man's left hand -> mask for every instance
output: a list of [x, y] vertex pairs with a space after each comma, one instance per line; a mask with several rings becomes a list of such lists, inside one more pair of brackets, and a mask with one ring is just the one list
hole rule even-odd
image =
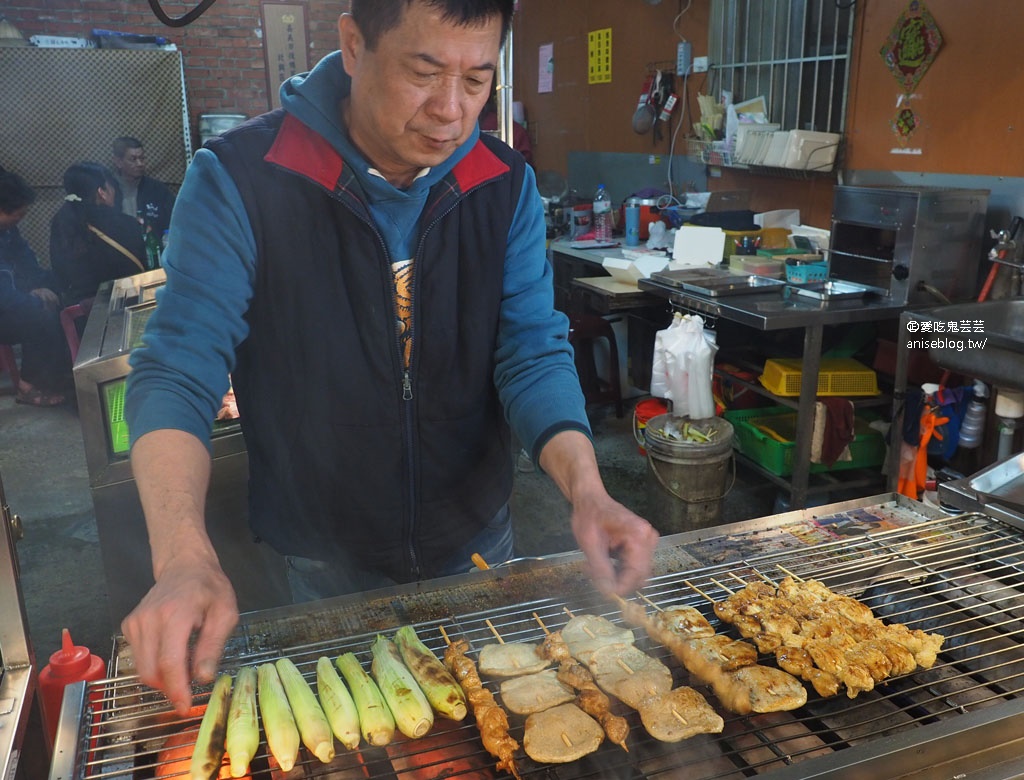
[[571, 526], [579, 547], [586, 555], [594, 585], [604, 593], [624, 595], [641, 586], [650, 575], [653, 553], [658, 540], [658, 533], [649, 523], [609, 496], [601, 480], [592, 443], [586, 435], [579, 431], [567, 430], [554, 435], [545, 445], [540, 454], [540, 465], [552, 478], [572, 505]]
[[571, 519], [572, 529], [580, 548], [586, 554], [593, 583], [602, 593], [624, 595], [641, 587], [651, 574], [652, 558], [659, 537], [658, 533], [648, 522], [605, 494], [603, 498], [578, 500], [574, 505]]

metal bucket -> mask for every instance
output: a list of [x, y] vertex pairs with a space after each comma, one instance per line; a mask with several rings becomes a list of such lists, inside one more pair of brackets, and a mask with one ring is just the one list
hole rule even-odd
[[666, 424], [673, 420], [682, 422], [669, 413], [652, 418], [643, 430], [649, 465], [647, 476], [648, 520], [661, 534], [672, 534], [719, 525], [722, 521], [722, 502], [735, 480], [735, 465], [732, 458], [733, 428], [729, 422], [718, 417], [690, 422], [703, 430], [713, 431], [712, 442], [679, 441], [664, 435]]

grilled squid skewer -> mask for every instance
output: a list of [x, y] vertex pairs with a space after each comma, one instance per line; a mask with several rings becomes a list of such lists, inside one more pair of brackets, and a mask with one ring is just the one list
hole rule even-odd
[[508, 734], [509, 724], [505, 711], [498, 705], [490, 691], [483, 686], [474, 663], [467, 655], [468, 643], [461, 639], [450, 641], [444, 633], [448, 645], [444, 653], [444, 665], [460, 685], [473, 712], [485, 748], [489, 754], [498, 759], [496, 769], [507, 771], [519, 780], [520, 776], [514, 758], [514, 754], [520, 744]]

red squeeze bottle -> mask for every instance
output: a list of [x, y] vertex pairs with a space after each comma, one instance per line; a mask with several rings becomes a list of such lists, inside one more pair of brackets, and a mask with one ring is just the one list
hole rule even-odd
[[81, 681], [96, 681], [104, 678], [106, 673], [105, 665], [102, 659], [92, 654], [87, 647], [74, 645], [69, 630], [65, 628], [62, 632], [62, 648], [51, 655], [49, 664], [43, 668], [39, 675], [42, 712], [47, 734], [48, 743], [53, 746], [55, 740], [60, 714], [64, 690], [68, 684]]

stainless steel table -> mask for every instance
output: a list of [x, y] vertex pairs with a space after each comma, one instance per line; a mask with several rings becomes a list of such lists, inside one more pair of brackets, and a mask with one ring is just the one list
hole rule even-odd
[[[720, 318], [762, 331], [773, 331], [798, 328], [804, 331], [803, 358], [800, 398], [796, 400], [772, 396], [780, 402], [797, 408], [797, 438], [795, 443], [793, 472], [788, 483], [765, 471], [765, 476], [790, 490], [790, 508], [801, 509], [807, 505], [810, 477], [811, 439], [824, 327], [897, 318], [906, 307], [881, 297], [852, 298], [824, 301], [801, 295], [786, 295], [778, 290], [762, 293], [713, 297], [686, 291], [649, 279], [640, 279], [639, 288], [667, 299], [673, 308], [711, 318]], [[755, 391], [764, 392], [763, 388], [751, 385]]]

